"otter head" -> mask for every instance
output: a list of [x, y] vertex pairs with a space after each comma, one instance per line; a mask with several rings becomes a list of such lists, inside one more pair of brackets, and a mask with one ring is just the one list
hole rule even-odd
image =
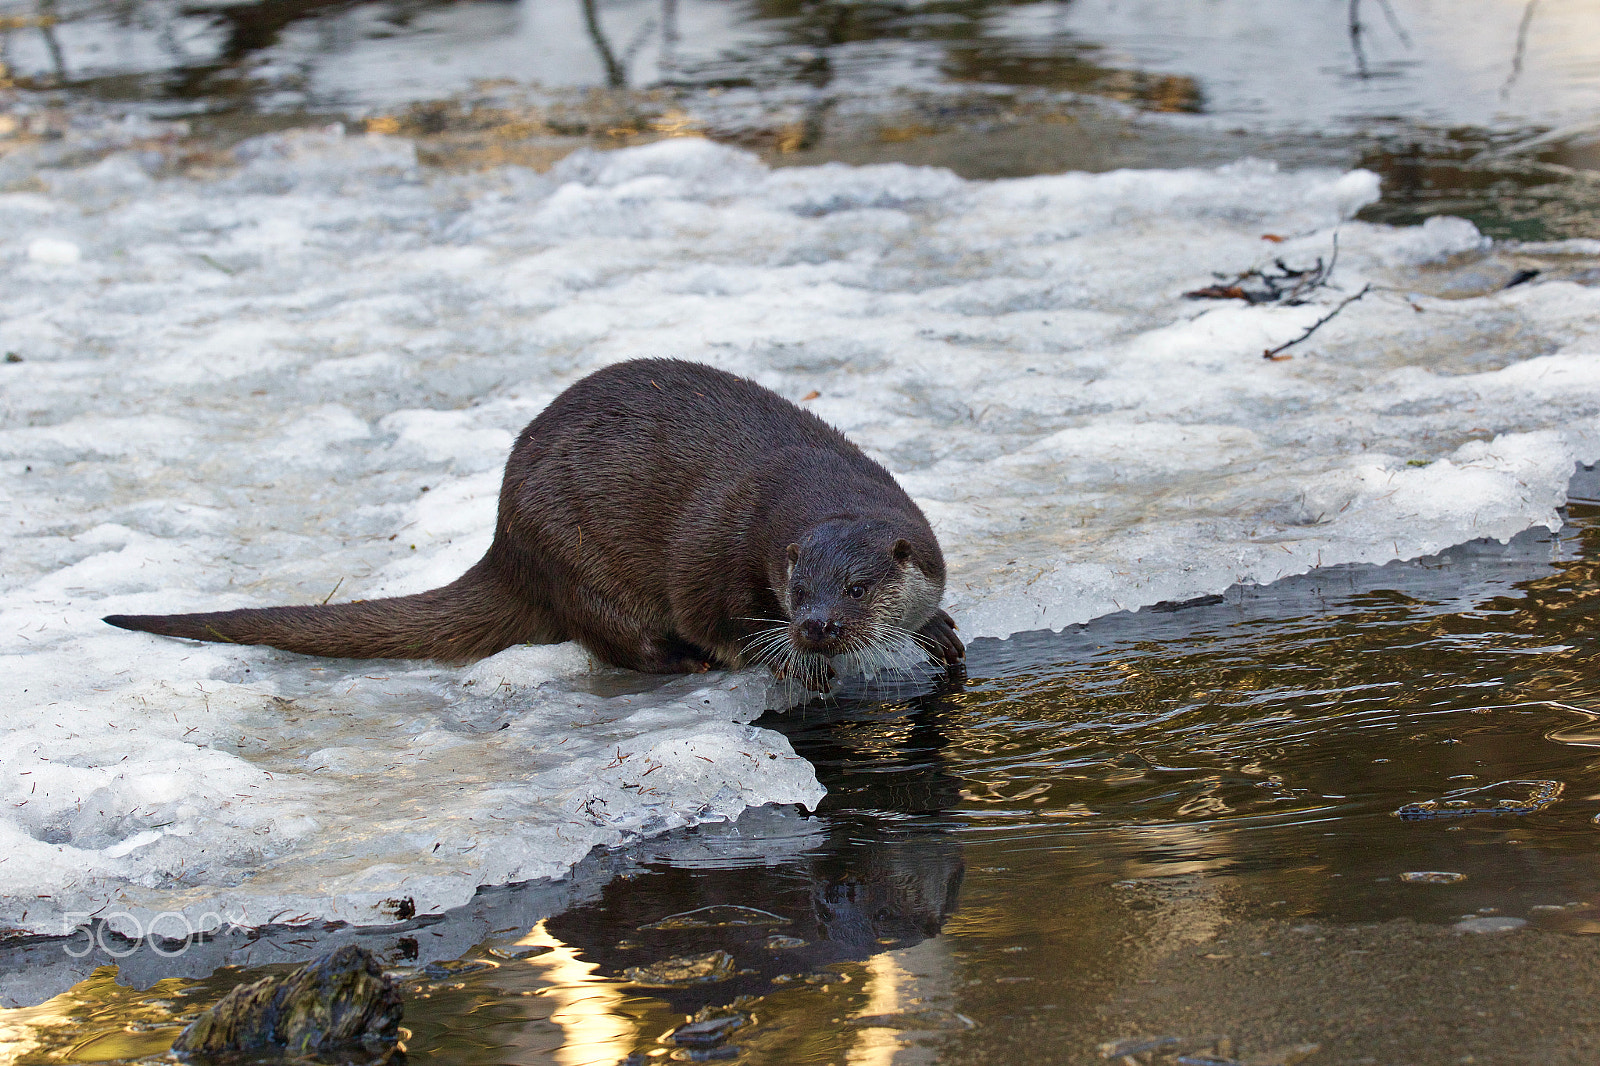
[[827, 657], [899, 647], [932, 616], [942, 593], [942, 559], [920, 560], [917, 546], [887, 522], [839, 517], [817, 524], [786, 549], [785, 581], [780, 596], [788, 622], [789, 646], [800, 656]]

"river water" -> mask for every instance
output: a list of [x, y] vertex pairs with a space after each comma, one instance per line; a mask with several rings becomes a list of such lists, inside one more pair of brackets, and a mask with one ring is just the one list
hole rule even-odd
[[7, 0], [0, 8], [0, 76], [47, 99], [98, 102], [116, 111], [184, 118], [210, 141], [317, 119], [352, 118], [419, 137], [440, 162], [471, 166], [508, 161], [547, 166], [579, 140], [614, 146], [691, 127], [787, 162], [897, 160], [948, 166], [971, 178], [1128, 166], [1214, 165], [1248, 154], [1294, 164], [1362, 165], [1385, 176], [1386, 196], [1367, 216], [1402, 223], [1445, 212], [1470, 217], [1496, 236], [1594, 235], [1592, 167], [1600, 154], [1593, 115], [1600, 98], [1594, 10], [1583, 0], [1325, 0], [1279, 6], [1236, 0], [1180, 4], [1110, 0], [839, 2], [832, 0], [425, 0], [178, 3], [174, 0]]
[[[781, 804], [592, 854], [563, 879], [481, 889], [468, 906], [391, 925], [231, 929], [192, 943], [128, 941], [102, 926], [65, 940], [17, 936], [0, 943], [0, 967], [16, 1007], [0, 1012], [0, 1056], [26, 1063], [159, 1059], [184, 1019], [242, 980], [351, 940], [374, 949], [406, 991], [407, 1057], [438, 1063], [998, 1063], [1234, 1061], [1336, 1063], [1593, 1062], [1600, 1039], [1589, 1004], [1596, 991], [1600, 710], [1592, 603], [1600, 589], [1600, 479], [1580, 467], [1556, 533], [1539, 529], [1384, 565], [1337, 566], [1069, 626], [971, 642], [967, 679], [865, 689], [755, 720], [808, 761], [828, 793], [815, 810]], [[1457, 213], [1501, 241], [1594, 237], [1598, 18], [1577, 1], [1317, 4], [952, 3], [523, 3], [0, 5], [9, 90], [0, 145], [65, 169], [108, 150], [64, 133], [130, 113], [168, 141], [192, 174], [248, 134], [331, 121], [412, 138], [425, 165], [452, 174], [510, 162], [543, 168], [576, 148], [639, 145], [689, 129], [755, 151], [770, 165], [932, 163], [974, 179], [1124, 167], [1213, 166], [1250, 154], [1291, 166], [1368, 167], [1385, 183], [1360, 219], [1401, 225]], [[1567, 245], [1564, 281], [1591, 285], [1593, 249]], [[709, 1036], [672, 1035], [689, 1018], [729, 1020]], [[1495, 366], [1537, 354], [1508, 334]]]

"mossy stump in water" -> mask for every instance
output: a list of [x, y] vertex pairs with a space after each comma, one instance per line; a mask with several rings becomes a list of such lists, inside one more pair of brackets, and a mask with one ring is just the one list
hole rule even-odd
[[172, 1052], [186, 1059], [259, 1049], [278, 1049], [301, 1055], [356, 1046], [378, 1051], [397, 1042], [403, 1003], [391, 980], [382, 971], [369, 951], [349, 944], [286, 975], [269, 977], [237, 987], [180, 1033]]

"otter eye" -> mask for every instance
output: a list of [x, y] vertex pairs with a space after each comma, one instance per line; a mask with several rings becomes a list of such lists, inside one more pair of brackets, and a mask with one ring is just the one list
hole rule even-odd
[[849, 587], [845, 590], [847, 595], [854, 599], [861, 599], [865, 594], [865, 586], [857, 584]]

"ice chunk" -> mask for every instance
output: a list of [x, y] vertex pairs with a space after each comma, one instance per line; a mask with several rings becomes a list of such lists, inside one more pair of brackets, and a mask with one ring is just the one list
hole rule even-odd
[[1446, 216], [1437, 216], [1428, 219], [1420, 226], [1403, 231], [1384, 252], [1384, 259], [1391, 263], [1419, 265], [1442, 260], [1458, 255], [1486, 250], [1491, 243], [1472, 223], [1464, 219]]

